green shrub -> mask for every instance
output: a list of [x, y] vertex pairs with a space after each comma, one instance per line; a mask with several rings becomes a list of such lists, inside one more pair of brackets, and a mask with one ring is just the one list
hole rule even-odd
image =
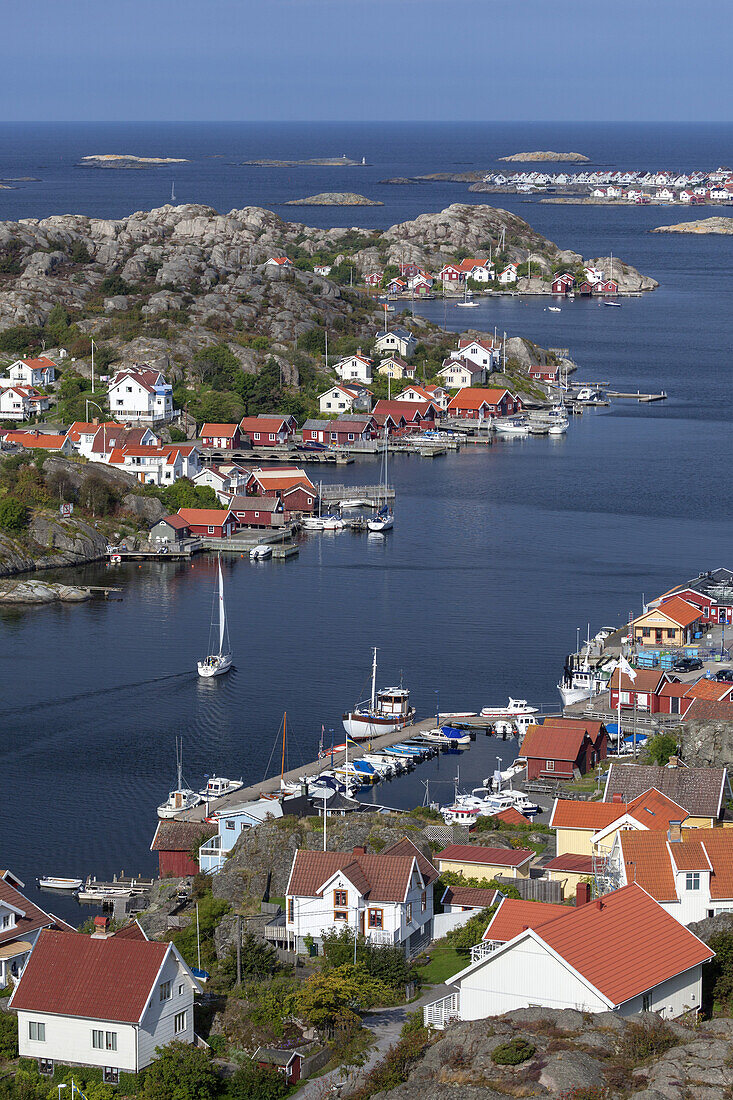
[[530, 1059], [534, 1054], [536, 1048], [521, 1036], [514, 1036], [511, 1040], [496, 1047], [492, 1052], [491, 1057], [493, 1062], [498, 1065], [518, 1065]]
[[0, 500], [0, 528], [10, 531], [19, 532], [23, 530], [27, 527], [29, 520], [29, 511], [25, 504], [13, 497], [8, 496]]
[[128, 294], [131, 288], [121, 276], [116, 274], [108, 276], [102, 280], [99, 289], [101, 294], [106, 297], [124, 296]]
[[279, 1100], [288, 1095], [291, 1089], [283, 1074], [273, 1067], [260, 1067], [252, 1060], [243, 1065], [237, 1070], [229, 1081], [226, 1096], [232, 1100]]
[[648, 1022], [629, 1021], [626, 1026], [621, 1045], [621, 1055], [634, 1064], [658, 1057], [680, 1043], [672, 1028], [659, 1017]]
[[0, 1062], [16, 1058], [18, 1054], [18, 1019], [15, 1013], [2, 1011], [0, 1014]]

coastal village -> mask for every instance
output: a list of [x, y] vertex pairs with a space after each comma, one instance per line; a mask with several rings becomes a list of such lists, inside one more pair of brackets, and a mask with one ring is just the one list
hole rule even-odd
[[733, 170], [722, 167], [711, 172], [637, 171], [589, 171], [549, 173], [541, 170], [534, 170], [510, 173], [494, 172], [485, 174], [483, 184], [497, 190], [506, 189], [522, 193], [584, 194], [595, 200], [627, 202], [633, 204], [726, 205], [733, 203]]

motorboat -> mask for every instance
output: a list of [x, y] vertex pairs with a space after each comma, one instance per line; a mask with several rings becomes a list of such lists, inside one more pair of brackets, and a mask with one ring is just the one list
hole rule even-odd
[[79, 889], [83, 883], [83, 879], [77, 878], [67, 878], [51, 876], [46, 876], [38, 879], [38, 887], [45, 889], [49, 889], [63, 891], [74, 891]]
[[334, 767], [334, 774], [340, 777], [344, 777], [351, 780], [356, 780], [359, 784], [368, 785], [375, 781], [376, 773], [374, 767], [367, 761], [360, 760], [356, 761], [347, 761]]
[[273, 550], [271, 545], [267, 544], [258, 544], [250, 550], [250, 559], [255, 560], [264, 560], [271, 557]]
[[369, 502], [363, 499], [356, 498], [352, 499], [350, 498], [339, 501], [339, 507], [342, 509], [351, 509], [368, 506]]
[[553, 306], [549, 306], [548, 311], [556, 313], [561, 312], [561, 307]]
[[384, 446], [382, 464], [382, 481], [383, 503], [376, 515], [367, 521], [368, 530], [372, 533], [383, 533], [392, 529], [394, 524], [394, 516], [388, 501], [388, 431], [385, 426]]
[[401, 686], [376, 689], [377, 662], [377, 647], [373, 651], [371, 691], [370, 699], [356, 704], [353, 710], [342, 716], [343, 725], [347, 735], [357, 741], [366, 740], [399, 730], [412, 721], [415, 711], [409, 704], [409, 690]]
[[182, 739], [176, 738], [177, 787], [169, 793], [167, 800], [158, 806], [157, 814], [160, 819], [168, 819], [173, 818], [183, 811], [195, 808], [203, 802], [202, 796], [196, 791], [184, 786], [182, 774]]
[[[219, 555], [218, 564], [218, 595], [216, 589], [214, 594], [215, 610], [212, 616], [209, 643], [209, 655], [197, 663], [198, 676], [205, 678], [212, 678], [228, 672], [232, 666], [233, 660], [229, 638], [224, 597], [221, 557]], [[212, 639], [218, 624], [218, 652], [213, 652]]]
[[440, 812], [446, 825], [474, 825], [480, 815], [480, 811], [478, 807], [458, 801], [440, 808]]
[[529, 434], [530, 429], [527, 420], [523, 417], [513, 417], [511, 418], [497, 418], [494, 422], [494, 429], [499, 435], [516, 436], [525, 436]]
[[567, 432], [569, 425], [569, 420], [566, 417], [554, 420], [550, 425], [548, 429], [548, 435], [557, 436], [563, 435]]
[[322, 530], [333, 531], [345, 529], [345, 522], [339, 515], [331, 514], [322, 518]]
[[484, 707], [481, 711], [481, 717], [491, 719], [496, 729], [500, 733], [516, 731], [520, 735], [524, 733], [529, 726], [537, 721], [538, 709], [534, 707], [530, 707], [527, 700], [510, 698], [506, 707]]
[[243, 779], [235, 780], [214, 775], [209, 777], [206, 786], [199, 793], [204, 801], [211, 801], [240, 790], [244, 785]]
[[601, 303], [605, 306], [620, 308], [621, 307], [621, 303], [614, 300], [606, 299]]
[[381, 776], [385, 778], [391, 778], [397, 773], [397, 764], [394, 758], [390, 758], [378, 753], [366, 753], [363, 758], [370, 763]]
[[448, 726], [440, 726], [442, 727], [423, 732], [423, 739], [431, 743], [438, 744], [444, 747], [462, 747], [470, 744], [471, 738], [469, 734], [464, 731]]
[[301, 527], [306, 530], [323, 530], [325, 525], [325, 517], [318, 516], [312, 515], [314, 516], [304, 516], [301, 521]]

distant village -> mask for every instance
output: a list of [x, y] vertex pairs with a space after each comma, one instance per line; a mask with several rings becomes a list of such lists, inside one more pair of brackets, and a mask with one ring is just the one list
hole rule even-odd
[[548, 173], [540, 170], [511, 173], [487, 173], [483, 182], [493, 188], [512, 190], [521, 193], [570, 191], [585, 194], [594, 199], [620, 201], [642, 205], [654, 203], [692, 205], [733, 203], [733, 171], [722, 167], [712, 172], [697, 171], [689, 173], [680, 173], [669, 171], [648, 172], [630, 171], [591, 171]]

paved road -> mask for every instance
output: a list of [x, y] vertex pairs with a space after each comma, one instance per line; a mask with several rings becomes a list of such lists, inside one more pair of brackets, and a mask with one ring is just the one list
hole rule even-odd
[[374, 1035], [375, 1041], [364, 1067], [356, 1071], [344, 1081], [341, 1071], [337, 1069], [308, 1082], [290, 1100], [324, 1100], [329, 1096], [331, 1087], [340, 1082], [344, 1084], [340, 1095], [348, 1096], [349, 1089], [380, 1060], [397, 1041], [406, 1017], [426, 1004], [445, 996], [453, 990], [446, 985], [431, 986], [418, 1000], [406, 1005], [382, 1009], [363, 1017], [363, 1023]]

